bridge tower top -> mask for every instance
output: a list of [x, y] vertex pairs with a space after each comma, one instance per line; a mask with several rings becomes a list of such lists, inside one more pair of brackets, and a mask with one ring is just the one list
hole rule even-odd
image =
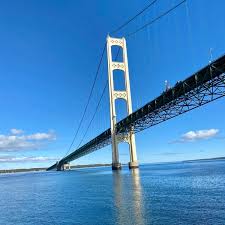
[[[128, 64], [127, 51], [126, 42], [125, 38], [113, 38], [109, 36], [107, 38], [107, 47], [108, 69], [109, 90], [110, 104], [110, 121], [111, 127], [112, 149], [112, 169], [120, 169], [121, 165], [119, 161], [118, 144], [121, 142], [127, 142], [129, 145], [130, 153], [130, 157], [129, 168], [134, 168], [138, 167], [136, 151], [135, 136], [133, 132], [131, 131], [126, 134], [121, 135], [117, 134], [116, 127], [117, 120], [116, 119], [116, 110], [115, 103], [116, 99], [122, 99], [126, 101], [127, 105], [127, 113], [129, 116], [132, 112], [132, 104], [130, 86], [129, 73]], [[119, 70], [123, 71], [124, 75], [125, 83], [125, 90], [115, 90], [114, 85], [114, 70]], [[114, 61], [112, 59], [112, 46], [117, 46], [122, 48], [122, 62]]]

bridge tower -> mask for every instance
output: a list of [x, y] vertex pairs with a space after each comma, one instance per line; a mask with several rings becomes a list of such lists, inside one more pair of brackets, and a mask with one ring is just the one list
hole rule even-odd
[[[133, 132], [130, 132], [126, 134], [120, 135], [116, 133], [116, 114], [115, 103], [116, 99], [122, 99], [126, 101], [127, 105], [127, 112], [129, 116], [132, 112], [132, 105], [130, 89], [130, 85], [127, 54], [126, 42], [125, 38], [111, 38], [109, 35], [107, 38], [107, 47], [108, 69], [109, 90], [110, 102], [110, 121], [111, 127], [112, 149], [112, 169], [114, 170], [121, 169], [121, 164], [119, 161], [118, 143], [122, 142], [126, 142], [129, 144], [130, 156], [129, 169], [137, 168], [138, 164], [136, 152], [135, 136]], [[113, 74], [114, 70], [119, 70], [123, 71], [124, 75], [125, 83], [125, 90], [114, 90], [114, 78]], [[117, 46], [122, 48], [122, 54], [123, 62], [117, 62], [112, 60], [112, 46]]]

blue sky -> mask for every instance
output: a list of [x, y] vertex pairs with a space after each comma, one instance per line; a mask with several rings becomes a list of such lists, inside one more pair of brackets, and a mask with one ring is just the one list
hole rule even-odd
[[[101, 53], [107, 34], [123, 23], [150, 2], [145, 0], [123, 1], [116, 0], [112, 1], [99, 0], [86, 2], [68, 0], [64, 1], [38, 0], [0, 1], [0, 95], [1, 99], [0, 122], [0, 168], [14, 168], [44, 166], [48, 166], [64, 155], [68, 149], [83, 112]], [[159, 95], [164, 90], [164, 81], [167, 80], [172, 85], [192, 74], [207, 64], [210, 58], [209, 49], [213, 48], [213, 58], [215, 59], [225, 53], [225, 16], [224, 12], [225, 2], [221, 0], [187, 0], [186, 4], [182, 5], [169, 15], [161, 19], [146, 29], [127, 39], [128, 54], [133, 105], [134, 110]], [[225, 156], [225, 126], [224, 121], [225, 99], [221, 99], [205, 106], [137, 134], [136, 137], [138, 158], [141, 163], [170, 161]], [[114, 36], [120, 37], [136, 29], [145, 23], [152, 20], [178, 2], [178, 0], [158, 0], [157, 4]], [[106, 54], [101, 69], [85, 120], [74, 146], [77, 146], [93, 113], [107, 77]], [[104, 96], [100, 109], [86, 138], [85, 142], [92, 138], [109, 127], [109, 104], [107, 92]], [[111, 148], [110, 146], [77, 160], [72, 164], [103, 163], [111, 163]], [[129, 162], [128, 145], [120, 144], [120, 158], [122, 162]], [[118, 111], [118, 118], [125, 116], [123, 103], [117, 103]], [[187, 136], [191, 130], [194, 136], [193, 140], [177, 141]], [[198, 130], [205, 130], [202, 137]]]

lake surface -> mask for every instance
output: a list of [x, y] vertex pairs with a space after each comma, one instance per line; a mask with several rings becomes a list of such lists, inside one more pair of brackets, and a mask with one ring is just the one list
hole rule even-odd
[[225, 161], [212, 161], [208, 162], [177, 163], [159, 164], [142, 165], [139, 170], [130, 171], [124, 167], [122, 171], [111, 172], [111, 168], [100, 168], [84, 169], [62, 172], [42, 172], [18, 174], [6, 174], [0, 175], [0, 225], [67, 225], [71, 224], [92, 225], [100, 225], [117, 224], [121, 225], [132, 224], [136, 225], [141, 224], [173, 224], [192, 224], [201, 225], [210, 224], [215, 225], [220, 224], [225, 225]]

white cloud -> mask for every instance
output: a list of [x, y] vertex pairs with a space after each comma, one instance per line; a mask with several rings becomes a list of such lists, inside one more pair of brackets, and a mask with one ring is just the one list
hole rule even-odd
[[55, 140], [56, 138], [55, 134], [52, 132], [48, 132], [50, 133], [37, 133], [29, 135], [25, 137], [27, 140]]
[[209, 130], [204, 130], [190, 131], [182, 135], [180, 139], [178, 140], [176, 140], [170, 143], [178, 143], [191, 142], [199, 140], [209, 139], [215, 137], [219, 132], [219, 130], [217, 129], [207, 129]]
[[24, 131], [20, 129], [11, 128], [13, 129], [10, 130], [11, 134], [16, 135], [22, 134]]
[[56, 139], [56, 136], [54, 132], [52, 131], [47, 132], [49, 133], [35, 133], [27, 135], [20, 135], [18, 134], [22, 132], [17, 133], [17, 135], [13, 134], [12, 135], [13, 131], [15, 134], [15, 130], [18, 131], [17, 129], [11, 129], [11, 133], [10, 135], [8, 135], [0, 134], [0, 151], [2, 152], [19, 151], [28, 150], [32, 150], [40, 148], [40, 146], [48, 141], [52, 141]]
[[18, 163], [22, 162], [20, 163], [31, 162], [41, 162], [52, 161], [56, 161], [57, 159], [58, 158], [48, 157], [39, 156], [37, 157], [15, 157], [7, 156], [3, 156], [1, 157], [0, 158], [0, 163]]
[[184, 134], [182, 137], [183, 140], [190, 141], [196, 140], [205, 139], [211, 138], [217, 135], [219, 131], [218, 129], [211, 129], [207, 130], [202, 130], [194, 131], [190, 131]]

